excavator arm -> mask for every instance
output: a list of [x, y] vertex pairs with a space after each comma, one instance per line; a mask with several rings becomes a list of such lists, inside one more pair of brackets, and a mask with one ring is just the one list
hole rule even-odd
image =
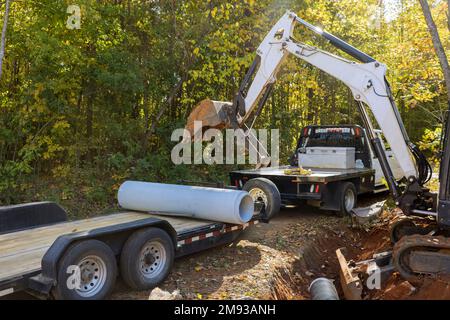
[[[381, 165], [384, 175], [396, 202], [408, 214], [415, 210], [429, 211], [429, 206], [424, 206], [425, 199], [421, 199], [424, 190], [422, 186], [431, 177], [431, 167], [415, 145], [409, 139], [391, 93], [390, 86], [386, 79], [386, 66], [340, 39], [312, 25], [298, 17], [295, 13], [288, 11], [273, 27], [261, 43], [257, 50], [257, 56], [246, 75], [232, 103], [206, 100], [196, 108], [189, 118], [187, 128], [193, 136], [193, 121], [203, 121], [203, 129], [210, 127], [223, 128], [243, 128], [247, 133], [253, 125], [254, 120], [260, 113], [276, 81], [277, 73], [287, 57], [291, 55], [303, 60], [341, 81], [349, 87], [358, 106], [368, 136]], [[296, 25], [302, 25], [326, 39], [333, 45], [359, 61], [355, 62], [294, 40], [293, 32]], [[380, 140], [374, 130], [368, 110], [370, 110], [389, 143], [402, 171], [408, 186], [406, 193], [401, 189], [393, 174]], [[253, 116], [253, 123], [249, 125], [249, 121]]]

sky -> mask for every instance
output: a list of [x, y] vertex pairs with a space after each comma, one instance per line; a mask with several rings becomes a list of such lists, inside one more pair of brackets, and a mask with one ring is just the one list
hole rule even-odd
[[391, 21], [397, 17], [398, 13], [398, 5], [400, 1], [401, 0], [384, 0], [385, 10], [385, 17], [387, 21]]
[[[400, 0], [383, 0], [385, 7], [385, 16], [387, 21], [391, 21], [397, 17]], [[429, 1], [430, 6], [433, 7], [438, 5], [444, 0], [433, 0]]]

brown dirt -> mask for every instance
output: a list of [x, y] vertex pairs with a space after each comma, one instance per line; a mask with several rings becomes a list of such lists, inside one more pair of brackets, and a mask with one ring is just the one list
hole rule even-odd
[[187, 129], [191, 135], [191, 138], [195, 137], [194, 122], [197, 121], [201, 121], [203, 127], [208, 128], [212, 128], [221, 129], [225, 128], [225, 124], [223, 124], [217, 114], [217, 111], [215, 107], [214, 102], [208, 99], [205, 99], [196, 105], [188, 117], [185, 129]]
[[[394, 273], [383, 286], [381, 290], [373, 291], [368, 293], [365, 299], [390, 300], [450, 300], [450, 279], [446, 278], [436, 279], [424, 279], [423, 283], [414, 285], [402, 279], [398, 273]], [[362, 252], [352, 260], [359, 261], [369, 259], [376, 253], [391, 250], [392, 246], [390, 242], [389, 235], [390, 225], [398, 219], [400, 212], [398, 208], [391, 211], [385, 211], [381, 219], [383, 222], [378, 225], [364, 237], [362, 248]]]

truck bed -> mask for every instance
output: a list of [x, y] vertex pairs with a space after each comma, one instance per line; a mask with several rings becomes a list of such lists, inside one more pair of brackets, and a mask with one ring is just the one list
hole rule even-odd
[[59, 223], [54, 225], [41, 227], [0, 235], [0, 282], [12, 279], [29, 273], [38, 272], [41, 268], [41, 260], [46, 252], [57, 238], [62, 235], [99, 228], [146, 219], [152, 217], [169, 222], [178, 234], [205, 227], [209, 225], [214, 225], [218, 222], [197, 220], [188, 218], [164, 216], [133, 212], [125, 212], [76, 221]]
[[310, 168], [304, 168], [312, 171], [312, 174], [308, 175], [288, 175], [284, 173], [284, 170], [289, 169], [295, 169], [298, 167], [286, 166], [280, 167], [273, 167], [257, 169], [243, 170], [236, 171], [234, 172], [243, 175], [273, 176], [281, 176], [290, 177], [297, 182], [302, 183], [325, 183], [344, 180], [371, 174], [375, 171], [367, 168], [359, 169], [332, 169]]

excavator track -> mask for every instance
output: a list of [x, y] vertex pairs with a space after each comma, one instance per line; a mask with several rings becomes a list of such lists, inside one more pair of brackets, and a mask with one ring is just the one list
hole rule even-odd
[[417, 235], [405, 236], [395, 244], [393, 251], [393, 260], [396, 270], [407, 280], [412, 283], [421, 283], [424, 277], [429, 276], [437, 277], [450, 275], [450, 238], [443, 236]]
[[418, 235], [426, 235], [434, 230], [438, 229], [436, 223], [428, 218], [420, 217], [413, 217], [409, 216], [407, 217], [403, 217], [399, 219], [391, 225], [390, 236], [391, 241], [394, 245], [396, 243], [405, 236]]

